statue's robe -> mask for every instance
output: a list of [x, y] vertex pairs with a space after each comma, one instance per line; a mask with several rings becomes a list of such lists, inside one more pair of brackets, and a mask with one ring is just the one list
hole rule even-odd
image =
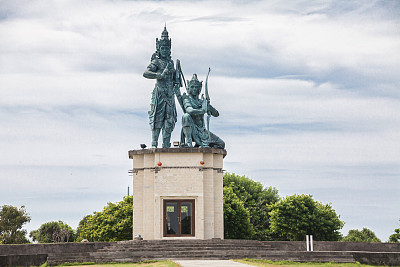
[[177, 119], [177, 113], [175, 104], [174, 93], [173, 86], [174, 88], [174, 82], [173, 78], [175, 72], [173, 60], [164, 60], [157, 57], [152, 59], [148, 69], [153, 72], [162, 72], [170, 61], [169, 67], [171, 72], [167, 75], [165, 79], [157, 80], [154, 88], [152, 93], [151, 104], [151, 110], [148, 112], [149, 116], [149, 123], [152, 130], [164, 128], [168, 132], [172, 132], [175, 126]]

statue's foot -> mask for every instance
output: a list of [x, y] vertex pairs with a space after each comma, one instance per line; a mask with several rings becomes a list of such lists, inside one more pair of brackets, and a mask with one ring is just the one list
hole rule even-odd
[[185, 146], [188, 147], [193, 147], [192, 142], [189, 142], [185, 143]]
[[195, 147], [202, 147], [209, 148], [210, 147], [208, 143], [204, 143], [198, 144], [196, 143]]
[[182, 143], [181, 142], [180, 147], [189, 147], [189, 144], [187, 143]]

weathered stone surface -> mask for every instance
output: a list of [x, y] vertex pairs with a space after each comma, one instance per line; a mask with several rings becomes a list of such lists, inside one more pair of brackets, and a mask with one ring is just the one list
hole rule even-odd
[[110, 242], [89, 242], [87, 243], [62, 243], [40, 244], [32, 244], [10, 245], [0, 245], [0, 255], [16, 255], [27, 254], [25, 255], [32, 254], [41, 254], [60, 253], [64, 251], [73, 252], [90, 252], [95, 251], [111, 244]]
[[41, 265], [47, 261], [48, 254], [34, 254], [32, 255], [0, 255], [0, 266], [37, 266]]
[[399, 266], [400, 264], [400, 252], [354, 252], [353, 254], [354, 260], [364, 264], [373, 265], [395, 266]]

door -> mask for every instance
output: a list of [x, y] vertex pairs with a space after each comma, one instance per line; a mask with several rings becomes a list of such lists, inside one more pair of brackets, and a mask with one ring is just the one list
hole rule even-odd
[[194, 211], [194, 200], [164, 200], [164, 236], [195, 236]]

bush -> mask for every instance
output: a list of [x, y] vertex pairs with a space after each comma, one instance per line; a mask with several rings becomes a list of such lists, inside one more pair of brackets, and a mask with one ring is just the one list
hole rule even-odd
[[389, 241], [389, 242], [394, 243], [399, 243], [400, 241], [400, 228], [394, 230], [395, 233], [391, 235], [390, 234]]
[[80, 222], [77, 231], [78, 236], [77, 241], [80, 241], [84, 239], [91, 241], [113, 241], [130, 240], [132, 239], [133, 225], [133, 196], [126, 196], [123, 200], [115, 204], [110, 202], [104, 208], [102, 212], [95, 212], [91, 215], [85, 216]]
[[269, 231], [270, 223], [269, 215], [268, 213], [270, 210], [268, 205], [275, 203], [279, 200], [278, 189], [271, 187], [265, 187], [259, 182], [257, 182], [245, 176], [240, 176], [233, 173], [226, 173], [223, 178], [223, 183], [224, 187], [230, 187], [235, 195], [239, 198], [245, 208], [249, 211], [250, 221], [253, 230], [253, 234], [251, 236], [247, 236], [246, 239], [269, 240], [273, 239]]
[[349, 230], [348, 235], [343, 238], [342, 241], [347, 242], [381, 242], [381, 240], [377, 237], [373, 231], [367, 228], [363, 228], [361, 231], [354, 229], [356, 230]]
[[271, 207], [270, 218], [271, 231], [277, 235], [281, 240], [296, 241], [300, 241], [304, 240], [306, 235], [313, 235], [314, 239], [320, 241], [336, 241], [341, 239], [341, 235], [339, 231], [343, 226], [344, 222], [340, 221], [339, 217], [329, 203], [325, 205], [319, 202], [313, 200], [311, 195], [294, 195], [292, 196], [287, 196], [280, 201], [270, 206]]
[[30, 236], [32, 240], [41, 243], [48, 243], [69, 242], [74, 242], [76, 237], [74, 232], [72, 228], [68, 225], [60, 221], [57, 222], [53, 221], [42, 224], [37, 230], [30, 231]]
[[244, 206], [240, 199], [236, 195], [233, 191], [231, 187], [223, 187], [224, 221], [224, 237], [227, 239], [250, 239], [254, 233], [254, 231], [250, 222], [250, 217], [249, 212]]

